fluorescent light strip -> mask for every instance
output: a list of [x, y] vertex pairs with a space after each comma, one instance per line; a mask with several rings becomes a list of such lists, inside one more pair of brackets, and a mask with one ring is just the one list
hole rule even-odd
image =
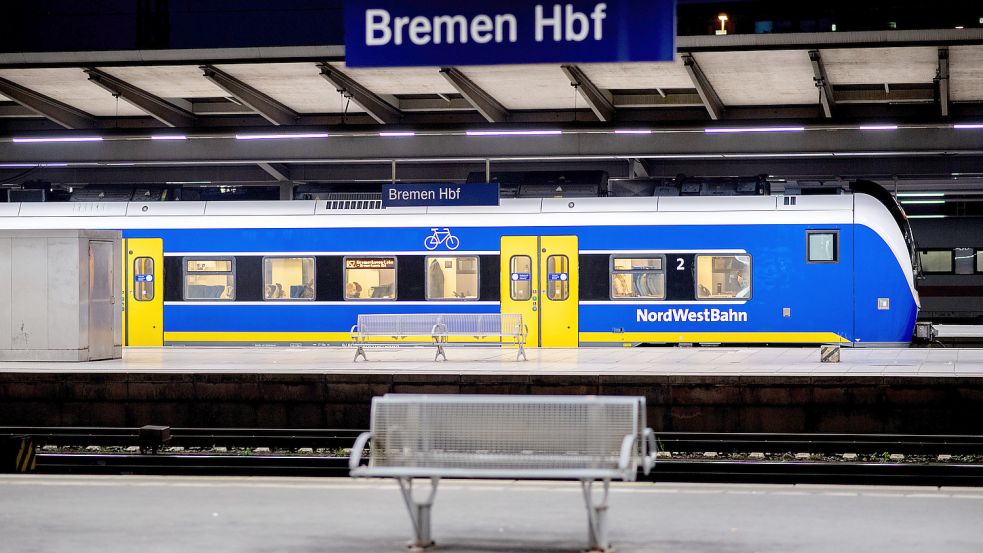
[[641, 129], [616, 129], [613, 134], [626, 135], [649, 135], [653, 133], [653, 130]]
[[5, 164], [0, 164], [0, 168], [25, 168], [48, 167], [65, 167], [69, 164], [65, 163], [3, 163]]
[[871, 125], [860, 125], [858, 130], [870, 130], [874, 131], [885, 130], [897, 130], [899, 126], [890, 124], [873, 124]]
[[103, 141], [103, 138], [98, 136], [72, 136], [70, 137], [48, 137], [26, 138], [18, 138], [16, 137], [11, 140], [15, 143], [49, 143], [72, 142], [99, 142]]
[[941, 192], [898, 192], [896, 197], [943, 197], [946, 195]]
[[933, 219], [946, 218], [946, 215], [906, 215], [910, 219]]
[[971, 124], [954, 124], [953, 127], [955, 129], [983, 129], [983, 123], [975, 123]]
[[562, 135], [562, 130], [516, 130], [512, 131], [506, 130], [496, 130], [482, 131], [466, 131], [466, 136], [512, 136], [521, 135], [525, 136], [556, 135]]
[[900, 203], [905, 205], [910, 204], [942, 204], [946, 203], [946, 200], [901, 200]]
[[416, 136], [416, 133], [411, 131], [391, 131], [387, 132], [379, 132], [377, 136], [384, 137], [411, 137]]
[[236, 134], [235, 138], [239, 140], [266, 140], [289, 139], [303, 139], [326, 138], [330, 135], [327, 133], [286, 133], [282, 134]]
[[160, 140], [164, 141], [175, 140], [187, 140], [188, 137], [185, 135], [152, 135], [150, 140]]
[[806, 129], [803, 127], [720, 127], [718, 128], [705, 128], [704, 132], [708, 134], [744, 133], [765, 132], [800, 132]]

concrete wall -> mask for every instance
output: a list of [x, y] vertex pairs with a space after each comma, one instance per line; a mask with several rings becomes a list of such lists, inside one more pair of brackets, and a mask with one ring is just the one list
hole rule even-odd
[[183, 427], [368, 428], [371, 397], [391, 392], [437, 393], [580, 394], [643, 395], [647, 398], [649, 425], [658, 431], [983, 434], [983, 379], [964, 378], [856, 377], [782, 377], [491, 375], [400, 375], [98, 374], [0, 373], [0, 426], [135, 426], [155, 424]]

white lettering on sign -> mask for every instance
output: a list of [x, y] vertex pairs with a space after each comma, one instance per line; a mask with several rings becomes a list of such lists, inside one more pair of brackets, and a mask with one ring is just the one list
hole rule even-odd
[[[518, 21], [516, 15], [509, 13], [491, 15], [479, 14], [471, 18], [456, 14], [437, 15], [432, 17], [422, 16], [403, 16], [393, 17], [386, 9], [365, 9], [365, 45], [370, 46], [402, 45], [406, 39], [414, 45], [465, 44], [471, 42], [479, 44], [518, 42]], [[534, 7], [534, 37], [536, 42], [544, 42], [548, 30], [554, 42], [581, 42], [590, 38], [596, 41], [602, 41], [604, 36], [603, 22], [607, 17], [607, 4], [602, 2], [595, 5], [590, 13], [577, 11], [572, 4], [555, 4], [548, 8], [538, 4]]]
[[748, 313], [731, 309], [723, 310], [716, 308], [707, 308], [700, 311], [696, 311], [685, 308], [677, 308], [664, 311], [651, 311], [647, 309], [636, 309], [636, 322], [748, 322]]
[[[395, 188], [391, 188], [387, 190], [389, 191], [388, 198], [391, 201], [413, 201], [434, 200], [436, 195], [434, 190], [400, 190]], [[442, 193], [446, 190], [445, 189], [441, 189]], [[443, 193], [440, 197], [444, 198]]]

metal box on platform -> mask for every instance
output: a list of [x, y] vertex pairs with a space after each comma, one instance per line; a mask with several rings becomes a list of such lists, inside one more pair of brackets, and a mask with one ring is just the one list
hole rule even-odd
[[0, 230], [0, 361], [86, 361], [117, 358], [121, 357], [121, 233], [117, 231], [71, 230]]

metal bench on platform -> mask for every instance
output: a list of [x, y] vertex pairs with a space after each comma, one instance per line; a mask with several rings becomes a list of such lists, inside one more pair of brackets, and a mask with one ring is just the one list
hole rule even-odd
[[[591, 551], [609, 550], [606, 519], [610, 480], [634, 481], [640, 466], [647, 475], [654, 465], [656, 446], [654, 435], [646, 425], [644, 397], [447, 395], [389, 394], [372, 399], [371, 430], [360, 435], [353, 447], [349, 465], [352, 477], [376, 477], [397, 479], [414, 527], [413, 548], [432, 547], [430, 515], [439, 479], [443, 478], [543, 479], [580, 480], [588, 514], [588, 535]], [[413, 479], [430, 479], [428, 497], [418, 501], [413, 494]], [[361, 465], [362, 455], [370, 439], [368, 466]], [[602, 482], [600, 497], [596, 499], [593, 485]]]
[[351, 337], [357, 348], [353, 362], [360, 356], [367, 361], [364, 348], [374, 346], [436, 346], [435, 361], [442, 357], [446, 360], [445, 348], [449, 345], [459, 346], [518, 346], [517, 358], [526, 359], [524, 344], [529, 329], [523, 322], [521, 314], [491, 314], [360, 314], [351, 330]]

